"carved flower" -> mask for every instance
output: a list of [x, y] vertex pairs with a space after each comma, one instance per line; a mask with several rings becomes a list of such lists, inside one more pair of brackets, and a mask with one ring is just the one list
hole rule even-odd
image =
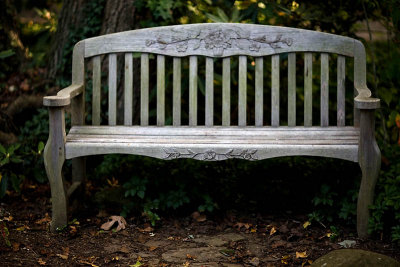
[[258, 52], [261, 47], [261, 45], [253, 41], [250, 45], [249, 48], [250, 51], [254, 51]]
[[181, 153], [179, 153], [176, 149], [168, 150], [164, 149], [164, 152], [168, 155], [166, 155], [165, 159], [176, 159], [181, 157]]
[[205, 151], [203, 154], [203, 160], [211, 160], [215, 159], [216, 155], [217, 155], [216, 152], [215, 152], [211, 150], [207, 150], [209, 151]]
[[204, 38], [205, 46], [206, 49], [222, 48], [225, 49], [231, 47], [231, 37], [225, 34], [220, 30], [219, 30], [212, 32], [209, 34]]
[[256, 160], [257, 158], [256, 154], [255, 156], [256, 150], [245, 150], [243, 151], [242, 151], [241, 155], [243, 159], [250, 160]]
[[188, 46], [188, 42], [187, 41], [183, 41], [185, 42], [179, 43], [176, 45], [176, 50], [179, 52], [185, 52], [187, 50]]

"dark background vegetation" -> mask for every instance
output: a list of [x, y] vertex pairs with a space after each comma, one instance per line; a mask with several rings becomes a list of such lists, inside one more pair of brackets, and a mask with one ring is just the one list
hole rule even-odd
[[[12, 196], [23, 195], [25, 189], [39, 183], [47, 183], [41, 154], [48, 135], [48, 114], [41, 104], [43, 95], [53, 94], [70, 83], [72, 49], [74, 44], [84, 38], [126, 30], [166, 25], [209, 22], [236, 22], [295, 27], [349, 36], [363, 41], [367, 49], [368, 84], [375, 96], [381, 98], [382, 108], [376, 112], [376, 134], [382, 153], [382, 169], [376, 189], [375, 203], [371, 208], [370, 232], [372, 237], [400, 242], [400, 95], [398, 91], [400, 87], [400, 34], [400, 4], [398, 0], [309, 1], [269, 1], [245, 0], [241, 1], [207, 0], [126, 0], [42, 0], [38, 1], [18, 0], [2, 0], [0, 6], [0, 199], [5, 202]], [[291, 157], [252, 162], [232, 160], [221, 162], [199, 162], [190, 160], [164, 161], [141, 157], [112, 155], [88, 158], [87, 205], [95, 206], [95, 212], [102, 209], [128, 216], [142, 216], [154, 224], [165, 214], [185, 215], [197, 210], [210, 216], [233, 209], [243, 213], [308, 214], [310, 221], [336, 229], [348, 224], [354, 228], [356, 201], [361, 174], [358, 164], [338, 160], [307, 157]], [[299, 77], [297, 95], [300, 102], [303, 93], [301, 76]], [[70, 162], [65, 162], [65, 177], [70, 177]], [[347, 88], [351, 88], [352, 78], [349, 73]], [[87, 100], [90, 101], [90, 84], [89, 80]], [[318, 81], [319, 75], [317, 70], [313, 79]], [[302, 122], [302, 113], [298, 112], [298, 120]], [[253, 89], [249, 80], [249, 95]], [[216, 84], [222, 78], [216, 76]], [[134, 69], [140, 67], [136, 61]], [[314, 84], [317, 93], [318, 84]]]

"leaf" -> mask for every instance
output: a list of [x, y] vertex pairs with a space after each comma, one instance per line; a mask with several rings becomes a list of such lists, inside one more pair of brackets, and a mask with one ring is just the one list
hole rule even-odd
[[304, 230], [305, 229], [312, 224], [311, 223], [310, 221], [306, 221], [303, 225]]
[[222, 22], [228, 22], [230, 21], [228, 17], [224, 11], [220, 8], [217, 8], [217, 12], [219, 17], [221, 18]]
[[113, 225], [114, 225], [117, 221], [118, 225], [115, 231], [117, 232], [121, 230], [126, 228], [127, 223], [125, 219], [121, 216], [110, 216], [109, 219], [111, 219], [107, 222], [101, 225], [101, 229], [105, 230], [107, 231], [111, 229]]
[[276, 234], [276, 230], [277, 231], [275, 227], [272, 227], [270, 231], [270, 236], [272, 236], [275, 232]]
[[296, 250], [296, 258], [304, 258], [308, 257], [307, 252], [306, 251], [302, 252], [297, 252]]
[[0, 59], [3, 59], [14, 55], [16, 53], [10, 49], [7, 50], [4, 50], [0, 52]]
[[68, 255], [58, 254], [56, 254], [57, 256], [65, 260], [69, 259], [68, 258]]
[[0, 152], [5, 155], [7, 153], [6, 150], [3, 145], [0, 144]]
[[219, 18], [219, 17], [209, 13], [205, 13], [208, 18], [214, 22], [225, 22], [220, 19], [222, 18]]
[[142, 265], [143, 264], [139, 261], [135, 261], [137, 262], [133, 265], [128, 265], [131, 267], [138, 267]]
[[38, 264], [41, 265], [46, 265], [46, 262], [44, 261], [40, 258], [39, 257]]
[[44, 144], [41, 140], [38, 145], [38, 154], [41, 154], [44, 148]]

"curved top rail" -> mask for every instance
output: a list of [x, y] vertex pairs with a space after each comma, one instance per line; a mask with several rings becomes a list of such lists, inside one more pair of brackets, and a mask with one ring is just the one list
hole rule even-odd
[[285, 27], [261, 25], [229, 23], [207, 23], [203, 24], [193, 24], [159, 27], [135, 30], [105, 35], [84, 40], [85, 46], [85, 58], [101, 54], [123, 52], [144, 52], [179, 57], [191, 55], [197, 55], [213, 57], [225, 57], [237, 55], [263, 56], [288, 52], [321, 52], [334, 53], [354, 57], [355, 39], [331, 34], [307, 30]]

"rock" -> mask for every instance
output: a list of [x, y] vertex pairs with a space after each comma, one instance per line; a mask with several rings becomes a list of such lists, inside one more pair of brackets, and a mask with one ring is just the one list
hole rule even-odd
[[240, 241], [245, 239], [242, 235], [235, 233], [225, 233], [227, 234], [223, 234], [212, 237], [202, 237], [193, 239], [194, 242], [199, 243], [204, 243], [208, 245], [208, 246], [219, 247], [224, 246], [228, 244], [233, 241], [234, 242]]
[[356, 245], [356, 241], [352, 240], [344, 240], [344, 241], [337, 243], [341, 246], [345, 248], [350, 248]]
[[222, 247], [217, 248], [213, 247], [202, 247], [198, 248], [188, 248], [184, 249], [172, 250], [166, 252], [162, 254], [162, 260], [169, 262], [184, 263], [188, 258], [187, 254], [192, 257], [198, 262], [213, 262], [221, 260], [226, 260], [226, 257], [218, 251], [224, 248]]
[[349, 267], [358, 266], [373, 267], [377, 266], [394, 267], [400, 267], [400, 263], [395, 260], [394, 259], [384, 255], [368, 251], [361, 250], [357, 249], [342, 249], [338, 250], [335, 250], [317, 259], [311, 266], [331, 267]]

